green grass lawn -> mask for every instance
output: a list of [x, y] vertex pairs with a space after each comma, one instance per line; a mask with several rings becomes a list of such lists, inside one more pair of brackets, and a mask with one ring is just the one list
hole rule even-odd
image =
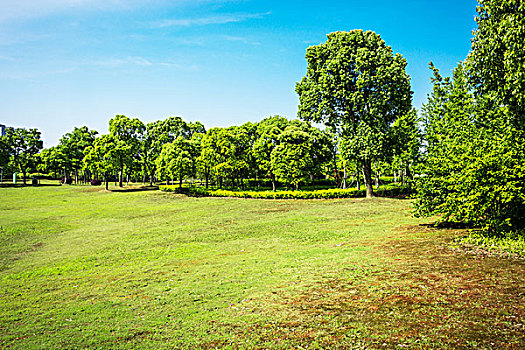
[[393, 199], [289, 200], [264, 200], [217, 198], [194, 198], [157, 191], [106, 192], [90, 186], [0, 188], [0, 348], [37, 349], [122, 348], [210, 349], [214, 348], [251, 349], [325, 348], [330, 349], [377, 348], [502, 348], [521, 349], [525, 347], [525, 265], [522, 260], [497, 258], [481, 253], [469, 254], [448, 248], [446, 243], [465, 232], [432, 229], [410, 215], [410, 201]]

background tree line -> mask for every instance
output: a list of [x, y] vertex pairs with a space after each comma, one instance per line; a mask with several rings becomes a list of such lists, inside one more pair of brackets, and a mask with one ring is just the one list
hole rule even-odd
[[[98, 178], [108, 183], [114, 181], [121, 187], [126, 182], [176, 182], [181, 186], [185, 179], [199, 180], [205, 187], [213, 186], [243, 189], [249, 179], [254, 179], [257, 184], [269, 184], [275, 192], [279, 184], [298, 190], [300, 184], [307, 184], [314, 180], [323, 179], [343, 188], [350, 184], [350, 177], [356, 185], [362, 176], [353, 158], [340, 151], [344, 145], [340, 138], [329, 130], [322, 130], [305, 121], [291, 120], [281, 116], [268, 117], [257, 123], [251, 123], [225, 128], [213, 128], [206, 130], [200, 122], [187, 122], [177, 116], [145, 124], [140, 119], [117, 115], [109, 121], [109, 133], [102, 135], [84, 126], [64, 135], [57, 146], [43, 149], [39, 131], [33, 129], [29, 134], [20, 133], [20, 129], [10, 128], [7, 136], [1, 139], [7, 146], [2, 148], [5, 154], [4, 163], [11, 171], [18, 171], [26, 174], [36, 171], [76, 182], [86, 182]], [[385, 158], [375, 164], [373, 169], [379, 174], [391, 175], [394, 170], [403, 171], [402, 167], [396, 167], [396, 158], [391, 156], [389, 164]], [[31, 140], [38, 145], [23, 151], [10, 145], [22, 141], [29, 144]], [[411, 132], [418, 134], [417, 124], [413, 122]]]

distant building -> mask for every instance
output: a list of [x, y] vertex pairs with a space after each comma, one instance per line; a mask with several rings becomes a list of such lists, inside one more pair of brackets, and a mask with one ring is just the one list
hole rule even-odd
[[0, 136], [4, 136], [5, 134], [5, 130], [6, 126], [2, 124], [0, 124]]

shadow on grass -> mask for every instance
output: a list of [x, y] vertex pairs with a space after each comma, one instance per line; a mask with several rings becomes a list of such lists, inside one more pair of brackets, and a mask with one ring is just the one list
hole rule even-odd
[[35, 185], [29, 184], [15, 184], [9, 183], [11, 184], [7, 184], [3, 183], [5, 184], [0, 184], [0, 188], [14, 188], [33, 187], [52, 187], [61, 186], [61, 184], [39, 184]]
[[110, 189], [110, 192], [123, 193], [135, 192], [150, 191], [155, 191], [159, 189], [159, 187], [157, 186], [139, 186], [141, 187], [121, 188], [116, 188]]

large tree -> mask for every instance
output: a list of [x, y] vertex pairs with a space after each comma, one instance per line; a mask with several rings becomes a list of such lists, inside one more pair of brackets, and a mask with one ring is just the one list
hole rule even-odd
[[150, 179], [150, 185], [152, 185], [155, 174], [157, 170], [156, 165], [156, 160], [159, 156], [164, 145], [175, 141], [179, 137], [184, 137], [185, 139], [198, 138], [196, 135], [205, 133], [205, 127], [199, 122], [194, 122], [186, 123], [182, 118], [174, 116], [166, 119], [153, 122], [147, 124], [146, 129], [141, 148], [140, 155], [143, 171], [149, 175]]
[[[48, 173], [54, 172], [54, 176], [58, 176], [60, 170], [64, 170], [66, 167], [64, 163], [67, 161], [66, 157], [63, 153], [63, 148], [57, 146], [44, 149], [39, 153], [39, 160], [38, 169], [43, 172]], [[65, 172], [63, 176], [66, 176]]]
[[295, 86], [300, 100], [298, 115], [302, 119], [322, 122], [348, 140], [355, 156], [361, 164], [364, 173], [368, 198], [373, 196], [371, 164], [373, 160], [383, 153], [388, 144], [386, 138], [395, 119], [411, 110], [411, 97], [410, 80], [405, 70], [406, 60], [399, 54], [393, 54], [391, 47], [387, 46], [378, 34], [370, 31], [354, 30], [349, 32], [336, 32], [328, 34], [326, 43], [308, 48], [306, 56], [308, 66], [306, 76]]

